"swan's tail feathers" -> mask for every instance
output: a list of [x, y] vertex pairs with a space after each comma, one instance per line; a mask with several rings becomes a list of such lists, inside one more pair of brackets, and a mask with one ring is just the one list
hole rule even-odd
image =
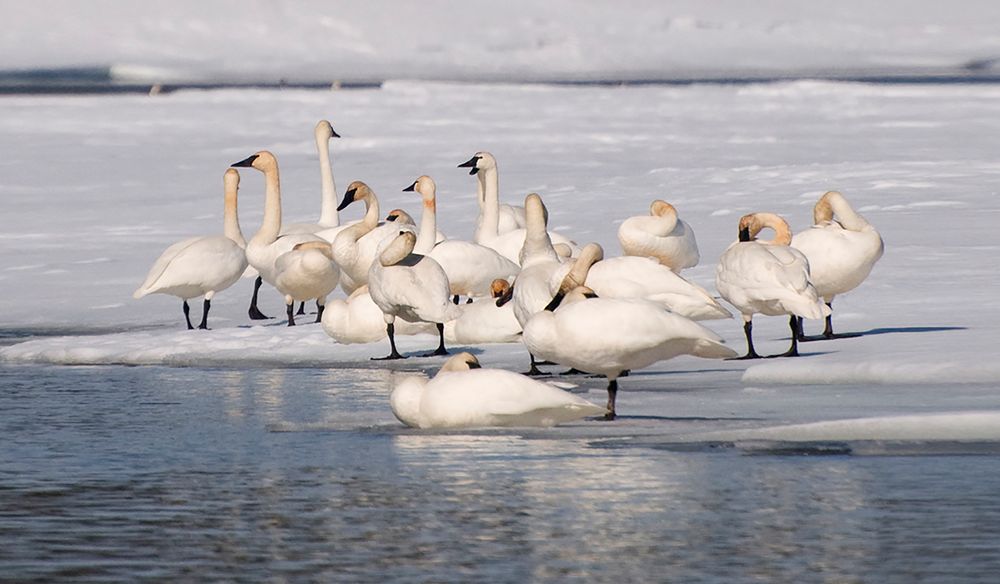
[[811, 319], [821, 319], [831, 314], [830, 308], [818, 298], [814, 301], [810, 301], [805, 299], [794, 299], [788, 302], [788, 306], [789, 312], [801, 317]]
[[737, 357], [738, 353], [734, 350], [718, 341], [710, 339], [696, 339], [692, 349], [691, 354], [699, 357], [706, 358], [724, 359]]
[[149, 294], [149, 291], [144, 287], [146, 286], [142, 286], [134, 291], [133, 296], [134, 299], [140, 299]]

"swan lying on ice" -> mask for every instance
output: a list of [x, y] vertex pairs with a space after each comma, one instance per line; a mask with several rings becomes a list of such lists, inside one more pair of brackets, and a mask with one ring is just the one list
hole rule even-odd
[[[835, 296], [851, 291], [862, 283], [869, 275], [874, 265], [883, 256], [884, 244], [878, 231], [861, 215], [854, 211], [844, 196], [835, 190], [824, 194], [814, 206], [814, 226], [793, 236], [791, 246], [802, 252], [808, 260], [810, 269], [810, 279], [820, 296], [831, 310]], [[826, 317], [825, 328], [821, 337], [810, 337], [800, 336], [800, 340], [810, 340], [857, 336], [856, 334], [833, 334], [832, 314]]]
[[483, 369], [474, 355], [462, 352], [448, 359], [437, 374], [430, 381], [419, 377], [406, 377], [397, 383], [390, 396], [390, 405], [395, 417], [408, 426], [422, 429], [506, 426], [548, 426], [603, 414], [607, 410], [584, 399], [550, 385], [510, 371], [495, 369]]
[[[752, 341], [752, 316], [757, 313], [771, 316], [790, 315], [791, 347], [782, 356], [798, 356], [797, 343], [799, 332], [797, 316], [814, 319], [822, 318], [831, 311], [822, 303], [816, 290], [810, 282], [810, 272], [808, 260], [800, 251], [789, 246], [792, 240], [790, 228], [784, 219], [772, 213], [752, 213], [742, 217], [739, 222], [738, 240], [730, 245], [721, 257], [716, 270], [716, 285], [721, 295], [742, 313], [748, 350], [741, 359], [759, 358]], [[773, 240], [757, 240], [756, 236], [763, 228], [771, 228], [775, 233]]]
[[137, 299], [155, 293], [169, 294], [183, 299], [182, 305], [188, 329], [194, 329], [190, 320], [188, 299], [204, 296], [203, 316], [198, 329], [208, 329], [207, 322], [211, 301], [215, 294], [227, 288], [238, 281], [248, 266], [244, 249], [246, 244], [238, 223], [237, 196], [240, 177], [236, 169], [227, 169], [224, 178], [224, 236], [205, 236], [186, 239], [169, 246], [154, 263], [143, 283], [132, 295]]
[[506, 280], [498, 279], [491, 284], [491, 298], [477, 300], [471, 303], [459, 305], [462, 314], [456, 319], [445, 324], [445, 336], [448, 343], [457, 344], [506, 343], [520, 342], [522, 329], [513, 312], [513, 303], [507, 303], [497, 307], [495, 300], [502, 297], [509, 292], [510, 285]]

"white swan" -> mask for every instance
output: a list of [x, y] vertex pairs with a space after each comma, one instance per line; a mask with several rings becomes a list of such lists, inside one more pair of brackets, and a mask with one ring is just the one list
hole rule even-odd
[[436, 185], [431, 177], [423, 175], [403, 190], [416, 192], [421, 195], [423, 207], [417, 241], [413, 252], [431, 257], [441, 265], [448, 277], [452, 296], [481, 297], [490, 295], [492, 282], [497, 279], [511, 279], [519, 272], [519, 266], [491, 249], [475, 243], [453, 239], [436, 242], [437, 229], [436, 220]]
[[262, 280], [274, 286], [275, 280], [275, 261], [281, 255], [291, 250], [295, 245], [308, 241], [324, 241], [312, 234], [292, 234], [279, 236], [281, 225], [281, 199], [279, 171], [277, 161], [273, 154], [267, 151], [261, 151], [230, 166], [235, 167], [250, 167], [262, 172], [265, 178], [265, 199], [264, 214], [261, 226], [246, 246], [246, 256], [249, 263], [259, 274], [255, 282], [249, 313], [250, 318], [254, 320], [270, 318], [261, 313], [257, 306], [258, 295]]
[[[552, 244], [546, 225], [547, 212], [540, 196], [532, 192], [525, 199], [527, 234], [524, 241], [521, 268], [514, 282], [511, 293], [497, 301], [497, 305], [501, 306], [508, 300], [513, 300], [513, 312], [522, 329], [536, 313], [542, 310], [551, 300], [550, 282], [553, 276], [560, 268], [562, 263]], [[538, 363], [534, 354], [529, 351], [530, 367], [528, 374], [533, 375], [541, 374], [537, 367]]]
[[[487, 152], [478, 152], [473, 158], [458, 166], [471, 168], [470, 173], [477, 176], [481, 211], [474, 237], [475, 243], [491, 248], [514, 263], [521, 265], [521, 251], [526, 237], [527, 217], [525, 207], [522, 222], [523, 227], [513, 227], [518, 223], [512, 219], [503, 227], [511, 229], [501, 229], [501, 218], [504, 214], [502, 210], [508, 207], [499, 205], [498, 183], [495, 159]], [[577, 250], [575, 242], [553, 231], [549, 237], [554, 244], [566, 244], [574, 254]], [[519, 215], [520, 213], [511, 211], [510, 215]]]
[[470, 303], [459, 305], [462, 314], [456, 319], [445, 324], [445, 338], [449, 343], [457, 344], [507, 343], [520, 342], [522, 328], [513, 313], [513, 303], [506, 303], [502, 306], [497, 306], [495, 300], [505, 295], [511, 287], [506, 280], [496, 279], [491, 286], [491, 298], [483, 298]]
[[331, 245], [324, 241], [311, 241], [295, 245], [292, 250], [281, 255], [275, 260], [275, 287], [284, 295], [289, 326], [295, 326], [293, 311], [294, 302], [315, 299], [318, 307], [316, 322], [321, 321], [327, 296], [335, 289], [339, 281], [340, 270], [334, 261]]
[[481, 368], [477, 359], [469, 353], [460, 353], [448, 359], [434, 378], [429, 380], [413, 376], [404, 378], [396, 384], [390, 396], [390, 405], [394, 415], [407, 426], [424, 429], [506, 426], [549, 426], [606, 413], [605, 409], [577, 396], [555, 387], [506, 370]]
[[[716, 286], [722, 296], [742, 313], [748, 350], [742, 359], [759, 358], [752, 341], [752, 316], [757, 313], [772, 316], [791, 314], [790, 323], [792, 341], [790, 349], [780, 356], [796, 356], [799, 331], [797, 316], [814, 319], [822, 318], [829, 313], [829, 308], [823, 304], [809, 279], [809, 263], [801, 252], [789, 246], [792, 238], [789, 226], [783, 218], [771, 213], [751, 213], [740, 218], [738, 240], [730, 245], [721, 257], [716, 269]], [[776, 234], [773, 240], [757, 240], [756, 236], [763, 228], [772, 228]]]
[[672, 313], [657, 304], [641, 299], [609, 299], [597, 297], [589, 288], [578, 286], [568, 293], [565, 289], [573, 285], [568, 278], [561, 289], [543, 311], [533, 316], [524, 329], [523, 340], [533, 354], [586, 372], [605, 376], [608, 380], [607, 419], [614, 419], [616, 413], [615, 404], [618, 387], [617, 378], [625, 371], [646, 367], [654, 363], [685, 354], [706, 358], [724, 358], [736, 356], [736, 352], [722, 344], [722, 339], [712, 331], [689, 319]]
[[337, 210], [336, 189], [330, 158], [329, 142], [331, 138], [340, 138], [328, 120], [319, 120], [314, 129], [314, 137], [319, 160], [321, 183], [321, 208], [319, 221], [315, 223], [308, 222], [287, 224], [282, 226], [281, 234], [302, 233], [318, 233], [328, 230], [323, 238], [330, 240], [335, 235], [335, 231], [341, 227]]
[[470, 160], [458, 165], [459, 168], [470, 168], [469, 174], [477, 177], [477, 196], [480, 212], [474, 237], [474, 242], [482, 244], [484, 239], [492, 239], [497, 235], [524, 228], [526, 224], [524, 207], [499, 203], [499, 187], [497, 163], [492, 154], [488, 152], [482, 151], [476, 153]]
[[335, 260], [342, 270], [341, 287], [347, 294], [368, 283], [369, 269], [375, 260], [379, 244], [387, 237], [395, 235], [401, 230], [413, 230], [412, 219], [408, 225], [399, 220], [379, 223], [380, 210], [378, 198], [369, 186], [361, 181], [354, 181], [348, 187], [337, 211], [342, 211], [353, 202], [362, 200], [365, 204], [365, 214], [360, 221], [342, 230], [333, 241], [333, 251]]
[[372, 263], [369, 275], [369, 292], [374, 302], [383, 312], [391, 349], [390, 355], [381, 359], [397, 359], [404, 358], [396, 349], [394, 337], [394, 321], [397, 316], [409, 322], [426, 322], [435, 323], [439, 334], [439, 345], [435, 351], [426, 356], [447, 355], [444, 336], [444, 323], [457, 318], [460, 314], [457, 306], [451, 303], [447, 277], [440, 265], [431, 258], [413, 253], [417, 235], [410, 230], [399, 230], [395, 237], [386, 238], [379, 247], [377, 260]]
[[[834, 190], [824, 194], [814, 206], [814, 224], [811, 228], [794, 235], [791, 245], [803, 253], [809, 261], [810, 279], [820, 296], [831, 310], [835, 296], [851, 291], [862, 283], [869, 275], [874, 265], [883, 256], [884, 244], [878, 231], [862, 216], [855, 212], [842, 194]], [[832, 315], [827, 315], [822, 338], [828, 339], [841, 337], [858, 336], [854, 334], [833, 334]], [[799, 340], [811, 340], [815, 337], [803, 338]]]
[[597, 243], [591, 243], [583, 247], [575, 261], [564, 263], [550, 281], [550, 290], [554, 295], [567, 274], [573, 278], [576, 285], [585, 285], [595, 291], [601, 298], [642, 298], [658, 303], [675, 313], [693, 320], [704, 320], [729, 318], [733, 315], [717, 301], [703, 288], [687, 280], [652, 258], [627, 256], [603, 259], [603, 249]]
[[618, 239], [625, 255], [654, 258], [660, 263], [678, 273], [682, 270], [697, 265], [700, 257], [694, 232], [688, 224], [679, 218], [674, 206], [662, 200], [654, 200], [650, 207], [649, 215], [628, 217], [618, 228]]
[[[323, 329], [332, 338], [340, 344], [352, 344], [377, 342], [387, 337], [386, 324], [382, 310], [376, 305], [370, 296], [368, 285], [357, 288], [347, 299], [336, 298], [328, 301], [321, 320]], [[395, 335], [436, 334], [436, 328], [433, 323], [419, 322], [411, 323], [399, 318], [394, 324]]]
[[207, 321], [211, 300], [215, 294], [229, 287], [239, 279], [247, 267], [247, 261], [244, 249], [246, 244], [238, 223], [237, 195], [240, 176], [235, 169], [227, 169], [224, 178], [224, 235], [195, 237], [183, 240], [168, 247], [154, 263], [142, 285], [132, 295], [137, 299], [153, 293], [169, 294], [183, 299], [182, 305], [188, 329], [194, 328], [190, 320], [188, 299], [204, 295], [203, 316], [198, 329], [208, 329]]

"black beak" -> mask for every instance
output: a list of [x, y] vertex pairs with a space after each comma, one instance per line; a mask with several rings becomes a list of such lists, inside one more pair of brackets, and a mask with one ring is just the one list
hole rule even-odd
[[415, 187], [417, 183], [415, 180], [414, 183], [403, 189], [401, 190], [404, 192], [411, 192], [415, 191]]
[[357, 189], [356, 188], [352, 188], [345, 192], [343, 200], [337, 209], [338, 212], [344, 210], [348, 205], [354, 201], [354, 195]]
[[253, 162], [258, 158], [258, 154], [254, 154], [245, 159], [238, 162], [232, 164], [231, 167], [252, 167]]
[[399, 218], [398, 214], [394, 213], [389, 213], [391, 214], [387, 215], [385, 220], [389, 222], [393, 222], [397, 220]]
[[512, 299], [513, 295], [514, 286], [512, 284], [505, 292], [504, 294], [497, 298], [495, 303], [497, 307], [501, 307], [507, 303]]
[[478, 171], [477, 164], [481, 157], [477, 156], [473, 156], [472, 158], [464, 163], [458, 165], [458, 168], [471, 168], [469, 175], [475, 175]]
[[341, 137], [336, 131], [331, 128], [332, 132], [332, 137], [337, 138], [341, 138]]
[[751, 238], [748, 227], [744, 227], [739, 230], [739, 234], [738, 239], [742, 242], [747, 242], [751, 241]]
[[544, 310], [549, 311], [554, 311], [561, 303], [565, 295], [563, 292], [558, 292], [553, 298], [548, 305], [545, 306]]
[[467, 363], [469, 369], [478, 369], [482, 368], [481, 364], [478, 364], [480, 363], [473, 361], [475, 362]]

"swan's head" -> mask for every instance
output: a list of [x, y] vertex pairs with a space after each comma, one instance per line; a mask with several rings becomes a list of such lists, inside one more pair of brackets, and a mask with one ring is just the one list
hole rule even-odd
[[572, 257], [573, 252], [573, 248], [567, 243], [560, 242], [558, 243], [553, 243], [553, 248], [560, 260], [565, 260]]
[[426, 207], [427, 203], [432, 203], [435, 201], [436, 189], [436, 185], [433, 179], [426, 175], [422, 175], [409, 186], [403, 189], [404, 192], [418, 192], [422, 197]]
[[533, 220], [536, 222], [541, 220], [543, 226], [547, 226], [548, 220], [548, 211], [541, 198], [537, 193], [530, 193], [525, 198], [524, 206], [527, 224], [531, 224]]
[[579, 302], [590, 299], [598, 298], [598, 296], [594, 290], [586, 286], [578, 286], [568, 293], [567, 293], [563, 301], [563, 305], [568, 305], [577, 302]]
[[598, 262], [604, 259], [604, 252], [602, 247], [596, 243], [589, 243], [583, 247], [569, 272], [562, 283], [561, 288], [566, 292], [578, 286], [583, 286], [586, 281], [587, 276], [591, 267]]
[[791, 231], [787, 222], [781, 217], [773, 213], [759, 212], [745, 215], [739, 220], [738, 235], [739, 242], [757, 241], [757, 236], [764, 228], [770, 228], [776, 232], [773, 240], [761, 242], [782, 245], [787, 245], [791, 243]]
[[672, 216], [676, 217], [677, 213], [676, 208], [672, 205], [662, 200], [657, 199], [652, 202], [650, 208], [650, 215], [661, 217]]
[[420, 411], [421, 399], [427, 383], [425, 379], [413, 376], [403, 378], [397, 383], [390, 395], [390, 406], [394, 416], [404, 424], [410, 427], [421, 427], [422, 417]]
[[477, 358], [469, 352], [461, 352], [449, 358], [439, 370], [438, 375], [449, 372], [466, 371], [473, 369], [479, 369], [481, 366]]
[[399, 209], [392, 209], [387, 215], [385, 219], [386, 222], [393, 222], [402, 225], [415, 225], [414, 219], [405, 210]]
[[479, 151], [469, 160], [457, 166], [460, 168], [470, 168], [469, 175], [475, 175], [481, 170], [492, 169], [496, 169], [496, 161], [491, 153], [484, 151]]
[[224, 191], [227, 195], [227, 196], [231, 194], [235, 196], [238, 191], [240, 180], [239, 172], [234, 168], [227, 168], [224, 174]]
[[232, 164], [231, 167], [235, 168], [250, 167], [258, 170], [264, 172], [277, 169], [277, 164], [276, 157], [268, 151], [264, 150], [256, 153], [238, 162]]
[[329, 121], [324, 119], [319, 121], [316, 126], [314, 132], [317, 140], [328, 140], [332, 138], [339, 138], [341, 137], [333, 128]]
[[350, 184], [345, 192], [343, 199], [336, 211], [342, 211], [353, 202], [363, 200], [372, 194], [370, 187], [362, 181], [355, 181]]
[[490, 287], [491, 291], [491, 298], [498, 299], [502, 297], [511, 289], [511, 285], [507, 280], [498, 278], [493, 280]]
[[835, 213], [835, 207], [843, 205], [848, 206], [846, 199], [839, 191], [828, 191], [818, 200], [813, 209], [814, 223], [818, 225], [833, 220]]

